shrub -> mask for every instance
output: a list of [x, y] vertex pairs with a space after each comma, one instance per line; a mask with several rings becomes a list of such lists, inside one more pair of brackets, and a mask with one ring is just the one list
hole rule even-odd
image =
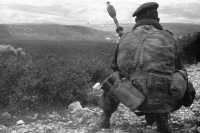
[[58, 102], [67, 105], [73, 101], [78, 100], [85, 104], [91, 102], [90, 98], [93, 99], [91, 95], [89, 95], [91, 91], [91, 87], [95, 82], [103, 79], [110, 71], [107, 64], [101, 59], [97, 57], [77, 55], [71, 58], [66, 59], [62, 57], [51, 54], [37, 60], [33, 60], [30, 55], [22, 56], [9, 55], [5, 55], [0, 57], [0, 73], [1, 71], [0, 80], [0, 104], [6, 106], [10, 105], [15, 108], [24, 108], [28, 107], [31, 108], [35, 108], [39, 104], [48, 104], [50, 105]]

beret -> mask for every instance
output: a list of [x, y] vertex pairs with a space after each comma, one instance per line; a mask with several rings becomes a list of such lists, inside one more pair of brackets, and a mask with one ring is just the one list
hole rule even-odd
[[153, 8], [157, 9], [159, 6], [159, 4], [155, 2], [149, 2], [145, 3], [138, 7], [135, 12], [134, 12], [132, 16], [135, 17], [136, 16], [141, 12], [147, 9], [152, 9]]

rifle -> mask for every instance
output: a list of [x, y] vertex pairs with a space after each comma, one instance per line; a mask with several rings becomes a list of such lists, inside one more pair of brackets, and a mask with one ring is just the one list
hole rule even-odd
[[[106, 77], [101, 83], [99, 82], [98, 82], [95, 84], [94, 84], [92, 88], [97, 90], [100, 89], [101, 89], [105, 91], [109, 91], [112, 86], [113, 86], [114, 82], [116, 82], [116, 80], [119, 80], [118, 72], [113, 72], [113, 73]], [[109, 1], [107, 3], [107, 11], [109, 15], [113, 20], [116, 26], [116, 31], [118, 34], [120, 38], [123, 34], [123, 27], [120, 26], [116, 16], [116, 11], [114, 7], [114, 6], [111, 5]]]
[[110, 16], [113, 20], [116, 26], [116, 31], [118, 34], [120, 38], [123, 34], [123, 27], [120, 26], [116, 16], [116, 11], [113, 5], [112, 6], [108, 0], [107, 5], [107, 11]]

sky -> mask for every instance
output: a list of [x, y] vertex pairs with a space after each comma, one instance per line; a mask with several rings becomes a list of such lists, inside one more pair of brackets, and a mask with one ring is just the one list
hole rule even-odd
[[[112, 19], [109, 16], [106, 10], [106, 4], [107, 0], [0, 0], [0, 23], [48, 23], [71, 24], [108, 24], [113, 23]], [[120, 23], [132, 23], [135, 21], [132, 17], [132, 13], [136, 10], [138, 6], [145, 2], [155, 1], [159, 3], [159, 8], [158, 8], [160, 20], [162, 22], [187, 23], [191, 23], [200, 24], [200, 0], [149, 0], [109, 0], [110, 2], [115, 8], [117, 12], [117, 17]]]

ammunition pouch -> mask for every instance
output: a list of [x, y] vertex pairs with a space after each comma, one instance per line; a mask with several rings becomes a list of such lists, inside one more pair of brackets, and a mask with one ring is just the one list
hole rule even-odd
[[131, 81], [130, 80], [124, 79], [125, 80], [117, 81], [111, 89], [112, 93], [118, 98], [120, 102], [127, 106], [130, 110], [134, 111], [144, 102], [145, 98], [145, 96], [134, 86], [133, 85]]
[[182, 70], [179, 70], [175, 72], [172, 75], [172, 79], [170, 89], [169, 91], [171, 95], [173, 98], [174, 99], [177, 101], [178, 101], [183, 98], [185, 93], [187, 89], [187, 83], [188, 81], [187, 76], [187, 72]]
[[114, 72], [103, 81], [102, 85], [102, 89], [105, 91], [111, 91], [111, 93], [115, 95], [118, 100], [129, 108], [133, 111], [134, 111], [144, 102], [145, 98], [145, 96], [134, 86], [133, 85], [131, 81], [125, 78], [120, 78], [119, 73], [120, 72]]
[[170, 88], [170, 93], [172, 96], [176, 101], [180, 101], [182, 105], [186, 106], [184, 107], [189, 107], [193, 102], [196, 93], [194, 88], [191, 82], [188, 81], [188, 76], [186, 71], [182, 70], [179, 70], [175, 72], [172, 76], [172, 80]]

